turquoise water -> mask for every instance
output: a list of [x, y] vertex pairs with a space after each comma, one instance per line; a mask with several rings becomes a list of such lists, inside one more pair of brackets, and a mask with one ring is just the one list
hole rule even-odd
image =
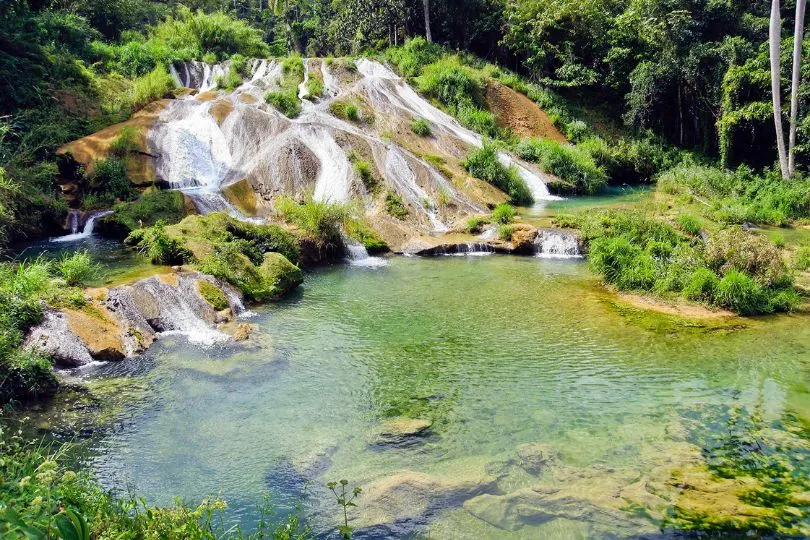
[[[598, 489], [617, 483], [619, 490], [641, 479], [652, 485], [681, 454], [688, 465], [728, 439], [730, 418], [755, 416], [785, 439], [781, 451], [808, 458], [794, 466], [793, 475], [807, 480], [810, 455], [796, 425], [806, 428], [810, 413], [810, 323], [799, 317], [698, 324], [617, 307], [613, 296], [595, 285], [584, 263], [503, 256], [482, 257], [392, 258], [385, 268], [332, 267], [311, 272], [300, 290], [282, 303], [260, 307], [249, 322], [257, 327], [248, 344], [205, 350], [190, 346], [178, 337], [165, 337], [143, 358], [107, 366], [88, 378], [101, 379], [124, 374], [147, 384], [125, 407], [114, 429], [94, 441], [86, 463], [108, 487], [136, 492], [154, 503], [171, 503], [175, 495], [193, 502], [217, 493], [229, 501], [228, 519], [250, 527], [264, 491], [283, 512], [299, 505], [320, 535], [332, 535], [339, 516], [323, 484], [344, 478], [364, 489], [352, 518], [361, 538], [401, 537], [417, 533], [429, 538], [563, 538], [629, 536], [657, 530], [661, 517], [624, 522], [635, 514], [627, 496], [613, 501]], [[509, 495], [555, 479], [570, 487], [572, 478], [587, 479], [574, 508], [609, 508], [610, 520], [597, 511], [579, 512], [557, 506], [552, 517], [533, 507], [534, 517], [494, 519], [480, 508], [479, 494]], [[381, 445], [375, 434], [386, 420], [398, 417], [424, 418], [433, 424], [423, 435]], [[516, 454], [519, 444], [542, 443], [557, 456], [540, 474], [525, 471]], [[384, 492], [385, 479], [400, 470], [430, 474], [427, 486]], [[411, 494], [405, 511], [396, 499], [403, 491]], [[454, 485], [472, 477], [473, 488]], [[669, 507], [678, 502], [677, 492], [666, 500]]]

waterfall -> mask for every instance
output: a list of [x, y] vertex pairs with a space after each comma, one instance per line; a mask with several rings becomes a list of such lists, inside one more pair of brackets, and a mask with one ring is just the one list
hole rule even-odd
[[582, 258], [578, 237], [572, 232], [555, 229], [540, 229], [535, 240], [535, 256], [543, 258]]
[[399, 193], [403, 194], [410, 205], [423, 211], [429, 220], [435, 232], [445, 232], [450, 229], [437, 218], [435, 207], [435, 201], [416, 183], [416, 174], [408, 161], [403, 154], [397, 147], [390, 145], [387, 149], [385, 165], [385, 172], [387, 177], [394, 185]]
[[[82, 231], [83, 232], [74, 232], [70, 234], [49, 239], [52, 242], [67, 242], [76, 241], [88, 238], [92, 235], [95, 225], [96, 220], [112, 213], [112, 210], [108, 210], [104, 211], [98, 211], [94, 212], [89, 215]], [[73, 228], [73, 223], [71, 223], [71, 227]]]
[[340, 85], [339, 83], [332, 73], [330, 68], [324, 60], [321, 64], [321, 70], [323, 78], [325, 90], [333, 97], [338, 95], [340, 92]]
[[179, 190], [191, 199], [199, 213], [203, 215], [207, 215], [214, 212], [223, 212], [238, 220], [256, 223], [264, 223], [264, 219], [246, 216], [228, 201], [219, 191], [215, 191], [204, 188], [186, 188]]
[[74, 209], [69, 212], [67, 221], [71, 234], [75, 234], [78, 232], [79, 224], [79, 211]]
[[327, 202], [345, 202], [349, 200], [349, 187], [352, 174], [352, 167], [345, 152], [336, 142], [329, 130], [311, 125], [302, 125], [298, 135], [299, 140], [307, 146], [317, 158], [319, 162], [319, 170], [313, 194], [315, 200]]
[[307, 85], [309, 78], [309, 65], [307, 59], [303, 59], [304, 75], [303, 81], [299, 84], [298, 89], [298, 96], [299, 100], [305, 100], [309, 93]]
[[343, 243], [346, 249], [346, 258], [351, 265], [367, 267], [378, 267], [387, 266], [388, 261], [381, 257], [371, 257], [364, 245], [345, 235], [342, 235]]

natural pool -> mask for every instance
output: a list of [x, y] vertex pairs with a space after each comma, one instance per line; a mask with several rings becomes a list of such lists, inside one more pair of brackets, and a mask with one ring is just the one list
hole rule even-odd
[[[91, 441], [82, 459], [108, 487], [133, 491], [155, 503], [170, 503], [175, 495], [194, 502], [217, 493], [229, 502], [227, 518], [248, 527], [257, 519], [256, 507], [266, 489], [281, 510], [300, 506], [320, 535], [336, 537], [337, 508], [323, 484], [343, 478], [364, 488], [355, 514], [356, 538], [398, 538], [415, 533], [432, 538], [538, 538], [625, 537], [654, 532], [674, 505], [692, 507], [677, 496], [677, 471], [704, 468], [707, 462], [742, 456], [743, 464], [767, 467], [766, 458], [784, 454], [792, 481], [805, 483], [810, 475], [810, 326], [806, 317], [785, 316], [767, 319], [699, 324], [618, 307], [613, 296], [596, 285], [583, 262], [504, 256], [481, 257], [391, 258], [384, 268], [337, 266], [313, 271], [297, 293], [281, 303], [258, 308], [250, 321], [257, 328], [247, 345], [205, 350], [190, 346], [177, 336], [165, 337], [145, 357], [80, 375], [94, 383], [126, 374], [121, 406], [112, 428]], [[380, 425], [393, 416], [427, 419], [432, 427], [418, 436], [379, 442]]]

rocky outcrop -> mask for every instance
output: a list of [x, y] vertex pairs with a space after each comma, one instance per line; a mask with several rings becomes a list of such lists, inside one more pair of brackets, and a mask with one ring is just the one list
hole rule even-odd
[[[233, 339], [218, 328], [219, 324], [226, 322], [244, 310], [240, 295], [234, 288], [200, 272], [180, 270], [174, 273], [147, 278], [128, 285], [90, 291], [92, 297], [83, 308], [47, 312], [42, 322], [31, 330], [25, 340], [25, 347], [39, 350], [50, 356], [58, 367], [72, 368], [84, 365], [94, 360], [102, 361], [117, 360], [140, 353], [153, 343], [159, 332], [183, 333], [190, 341], [203, 345], [210, 345]], [[204, 281], [220, 290], [227, 300], [227, 308], [218, 312], [200, 292], [200, 281]], [[239, 333], [243, 340], [250, 334], [243, 328]]]

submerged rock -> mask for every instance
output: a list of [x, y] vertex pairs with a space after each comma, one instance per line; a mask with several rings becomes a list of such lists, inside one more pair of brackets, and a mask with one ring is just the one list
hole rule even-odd
[[517, 446], [517, 453], [520, 467], [531, 474], [537, 475], [542, 472], [546, 465], [555, 459], [556, 455], [553, 449], [550, 445], [535, 443], [527, 443]]
[[428, 419], [399, 417], [390, 419], [382, 424], [375, 433], [373, 438], [375, 444], [384, 445], [388, 444], [397, 445], [412, 442], [417, 438], [423, 436], [433, 423]]

